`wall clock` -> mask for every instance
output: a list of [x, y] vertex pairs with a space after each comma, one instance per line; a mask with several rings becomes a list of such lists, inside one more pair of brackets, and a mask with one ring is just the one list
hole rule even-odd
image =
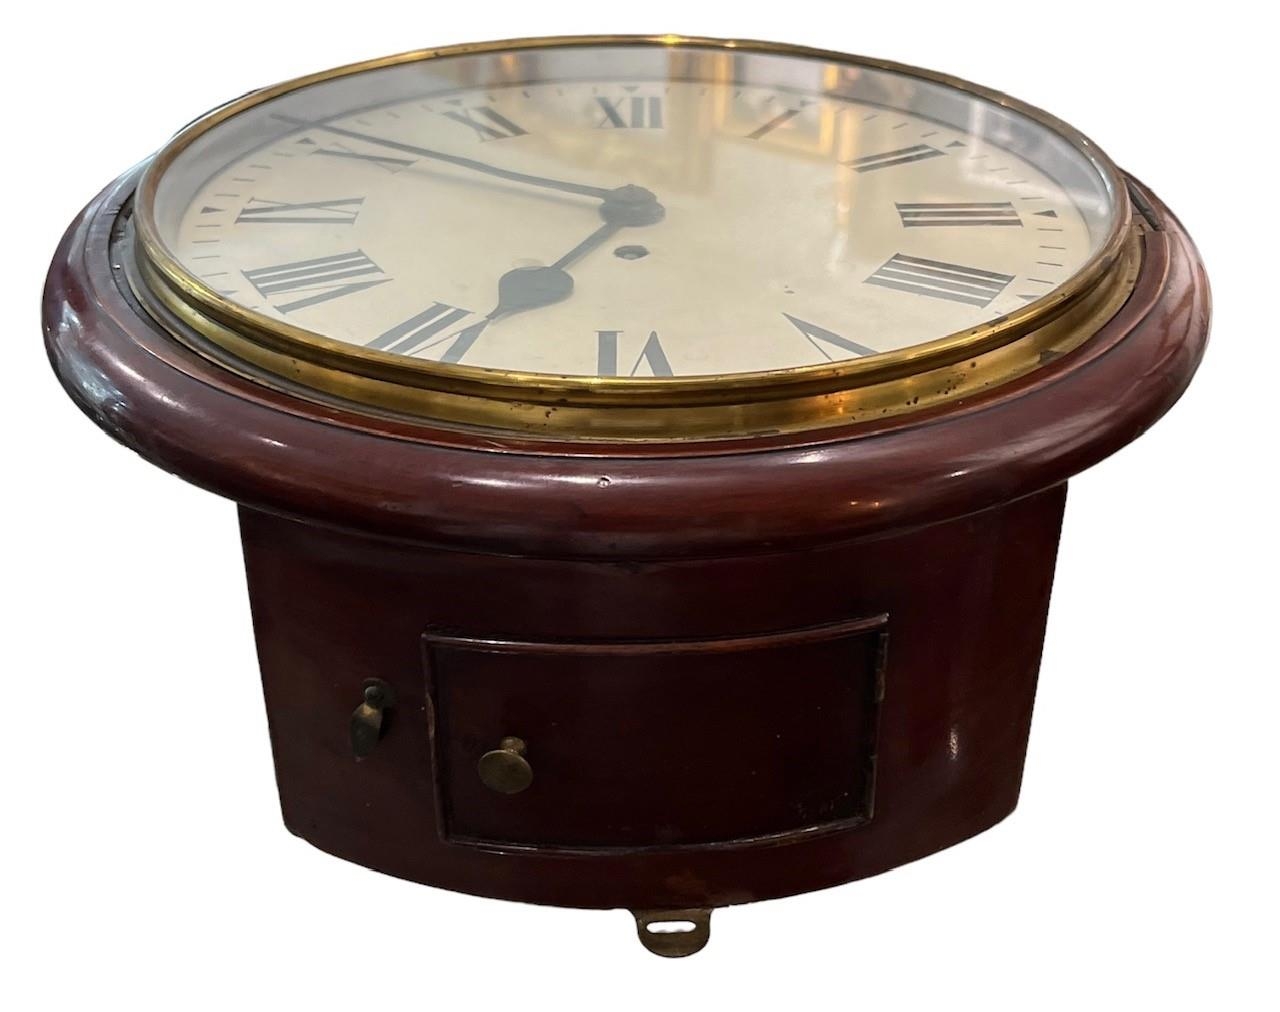
[[713, 908], [829, 886], [884, 871], [971, 837], [1016, 805], [1067, 479], [1136, 437], [1176, 401], [1196, 368], [1208, 333], [1209, 289], [1193, 244], [1165, 206], [1072, 127], [1010, 98], [942, 75], [873, 60], [781, 45], [700, 39], [611, 37], [526, 40], [418, 52], [325, 72], [250, 94], [197, 119], [148, 162], [109, 185], [70, 226], [48, 276], [44, 323], [51, 362], [72, 399], [103, 429], [160, 466], [237, 502], [280, 796], [287, 828], [323, 850], [395, 876], [481, 895], [568, 906], [630, 908], [646, 948], [673, 957], [704, 946]]

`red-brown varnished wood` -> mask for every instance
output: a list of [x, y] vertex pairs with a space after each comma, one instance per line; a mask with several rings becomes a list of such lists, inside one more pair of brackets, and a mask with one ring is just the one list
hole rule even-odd
[[[452, 552], [328, 530], [244, 509], [240, 518], [284, 819], [292, 831], [331, 853], [402, 877], [490, 896], [583, 907], [673, 908], [722, 905], [804, 891], [874, 874], [963, 840], [1009, 814], [1018, 793], [1065, 489], [1062, 485], [1012, 504], [905, 534], [827, 548], [735, 558], [621, 562], [532, 559]], [[885, 614], [889, 643], [878, 734], [851, 720], [851, 750], [869, 746], [877, 754], [874, 813], [867, 823], [824, 833], [702, 848], [606, 849], [573, 854], [445, 841], [438, 818], [421, 637], [427, 628], [447, 628], [462, 636], [524, 640], [659, 641], [763, 634]], [[562, 734], [595, 713], [608, 718], [620, 743], [648, 735], [695, 764], [736, 744], [720, 737], [723, 679], [702, 680], [689, 670], [677, 686], [664, 677], [664, 648], [654, 645], [653, 688], [673, 713], [698, 715], [698, 721], [655, 719], [653, 699], [619, 707], [612, 668], [602, 662], [594, 680], [572, 672], [574, 709], [531, 725], [480, 667], [460, 670], [473, 714], [504, 714], [513, 726], [495, 720], [448, 728], [456, 753], [474, 762], [508, 733], [526, 738], [536, 778], [528, 793], [508, 798], [473, 787], [465, 796], [492, 839], [507, 811], [512, 840], [562, 840], [582, 827], [561, 820], [563, 793], [573, 791], [575, 759], [592, 791], [610, 767], [624, 768], [631, 756]], [[774, 712], [815, 673], [748, 650], [737, 657], [740, 682], [759, 694], [735, 723], [782, 730]], [[346, 741], [346, 721], [366, 676], [391, 681], [399, 699], [393, 725], [371, 757], [356, 764]], [[698, 779], [669, 772], [649, 778], [618, 774], [639, 813], [663, 810], [665, 794], [696, 791], [666, 809], [721, 802], [697, 795]], [[801, 789], [765, 772], [755, 804], [773, 812]], [[526, 668], [528, 678], [555, 681], [553, 665]], [[457, 767], [447, 775], [462, 780], [473, 772]]]
[[[1059, 483], [1138, 436], [1178, 398], [1198, 364], [1207, 335], [1210, 294], [1192, 242], [1154, 197], [1145, 197], [1161, 216], [1162, 230], [1147, 234], [1144, 265], [1133, 297], [1093, 341], [1027, 376], [943, 410], [786, 439], [618, 446], [557, 442], [387, 420], [269, 390], [220, 368], [185, 348], [143, 315], [122, 289], [120, 271], [112, 269], [111, 234], [125, 230], [119, 214], [138, 177], [132, 173], [99, 197], [66, 233], [44, 294], [46, 338], [54, 368], [77, 403], [109, 432], [173, 473], [255, 508], [442, 546], [560, 557], [645, 558], [728, 555], [828, 543], [974, 511]], [[131, 255], [127, 248], [115, 249], [115, 263]]]
[[[1191, 240], [1153, 195], [1135, 188], [1152, 215], [1136, 290], [1094, 339], [1020, 380], [926, 413], [805, 434], [699, 443], [579, 444], [385, 418], [259, 386], [192, 352], [142, 311], [128, 289], [130, 172], [87, 208], [61, 243], [45, 289], [45, 338], [54, 369], [74, 400], [106, 431], [167, 470], [237, 501], [284, 821], [323, 850], [398, 876], [469, 892], [544, 903], [651, 910], [711, 907], [808, 890], [871, 875], [961, 841], [1005, 817], [1017, 800], [1067, 478], [1141, 434], [1178, 398], [1196, 368], [1207, 337], [1210, 294]], [[526, 792], [501, 796], [480, 784], [473, 764], [508, 735], [524, 738], [534, 780]], [[356, 762], [347, 725], [368, 678], [389, 683], [396, 699], [373, 753]]]

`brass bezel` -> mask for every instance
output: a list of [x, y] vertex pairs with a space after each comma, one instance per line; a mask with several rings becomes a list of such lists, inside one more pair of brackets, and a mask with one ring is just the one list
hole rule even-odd
[[[814, 428], [913, 410], [1024, 374], [1046, 359], [1082, 343], [1121, 304], [1131, 289], [1139, 253], [1133, 239], [1129, 198], [1120, 171], [1088, 138], [1063, 121], [1007, 95], [951, 76], [892, 62], [788, 44], [678, 36], [604, 36], [516, 39], [415, 51], [343, 66], [259, 90], [207, 113], [182, 130], [152, 159], [139, 184], [133, 210], [139, 271], [133, 276], [135, 290], [144, 303], [154, 299], [202, 338], [197, 350], [270, 386], [273, 378], [383, 410], [450, 423], [582, 438], [701, 438]], [[153, 212], [160, 178], [179, 153], [204, 133], [247, 109], [297, 89], [344, 76], [435, 58], [526, 49], [629, 45], [703, 48], [788, 55], [892, 71], [962, 90], [1022, 114], [1060, 135], [1096, 168], [1113, 195], [1117, 212], [1110, 232], [1093, 256], [1064, 284], [1011, 314], [924, 344], [862, 359], [768, 371], [656, 379], [555, 375], [436, 363], [354, 346], [240, 307], [189, 274], [161, 241]]]

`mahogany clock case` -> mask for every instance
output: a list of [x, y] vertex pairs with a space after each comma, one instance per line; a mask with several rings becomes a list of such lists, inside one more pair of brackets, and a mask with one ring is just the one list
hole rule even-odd
[[[710, 909], [824, 887], [875, 874], [964, 840], [1007, 816], [1017, 802], [1067, 479], [1140, 435], [1178, 399], [1196, 368], [1208, 334], [1209, 288], [1194, 246], [1177, 221], [1150, 191], [1128, 179], [1138, 261], [1129, 298], [1091, 339], [1026, 375], [963, 400], [873, 422], [768, 437], [593, 443], [438, 425], [261, 384], [198, 353], [199, 337], [131, 291], [133, 170], [107, 188], [67, 230], [48, 277], [43, 309], [48, 355], [64, 388], [99, 427], [163, 468], [238, 503], [252, 609], [283, 815], [288, 829], [327, 852], [403, 878], [482, 895], [558, 905], [633, 909], [645, 945], [664, 955], [683, 955], [705, 945]], [[523, 772], [513, 792], [477, 767], [491, 753]], [[649, 933], [661, 919], [694, 922], [686, 936]]]
[[[274, 392], [226, 372], [180, 344], [142, 310], [123, 281], [135, 172], [107, 188], [68, 230], [49, 277], [44, 310], [49, 357], [69, 394], [105, 431], [168, 470], [237, 501], [284, 819], [292, 831], [331, 853], [404, 878], [486, 895], [545, 903], [684, 913], [826, 886], [879, 872], [963, 840], [1002, 819], [1016, 804], [1067, 478], [1137, 436], [1179, 397], [1201, 357], [1209, 318], [1208, 286], [1190, 240], [1154, 195], [1132, 183], [1144, 257], [1131, 299], [1091, 342], [1025, 378], [950, 409], [815, 438], [715, 444], [578, 447], [433, 428]], [[509, 734], [525, 740], [534, 787], [511, 796], [484, 789], [474, 763]], [[362, 762], [353, 758], [348, 721], [367, 679], [382, 679], [395, 694], [377, 745]]]

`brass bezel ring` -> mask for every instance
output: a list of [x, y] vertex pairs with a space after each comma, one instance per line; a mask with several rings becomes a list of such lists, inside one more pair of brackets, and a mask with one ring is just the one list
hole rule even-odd
[[[133, 210], [138, 266], [132, 285], [145, 304], [157, 303], [203, 339], [192, 346], [228, 367], [272, 386], [276, 376], [296, 393], [295, 385], [399, 414], [529, 433], [605, 438], [680, 439], [816, 428], [909, 411], [1025, 374], [1045, 358], [1080, 344], [1120, 305], [1136, 274], [1137, 251], [1127, 190], [1119, 170], [1088, 138], [1061, 120], [1006, 95], [957, 78], [901, 64], [789, 44], [676, 36], [574, 36], [509, 40], [414, 51], [328, 70], [253, 92], [194, 120], [151, 160], [138, 187]], [[161, 240], [153, 209], [159, 181], [180, 152], [209, 130], [250, 108], [297, 89], [349, 75], [435, 58], [529, 49], [628, 45], [696, 48], [793, 56], [884, 70], [959, 89], [1024, 115], [1058, 134], [1091, 163], [1113, 195], [1116, 211], [1109, 234], [1088, 261], [1061, 286], [1010, 314], [924, 344], [860, 359], [768, 371], [661, 378], [568, 376], [442, 364], [354, 346], [240, 307], [189, 274]], [[183, 328], [168, 328], [183, 340]]]

